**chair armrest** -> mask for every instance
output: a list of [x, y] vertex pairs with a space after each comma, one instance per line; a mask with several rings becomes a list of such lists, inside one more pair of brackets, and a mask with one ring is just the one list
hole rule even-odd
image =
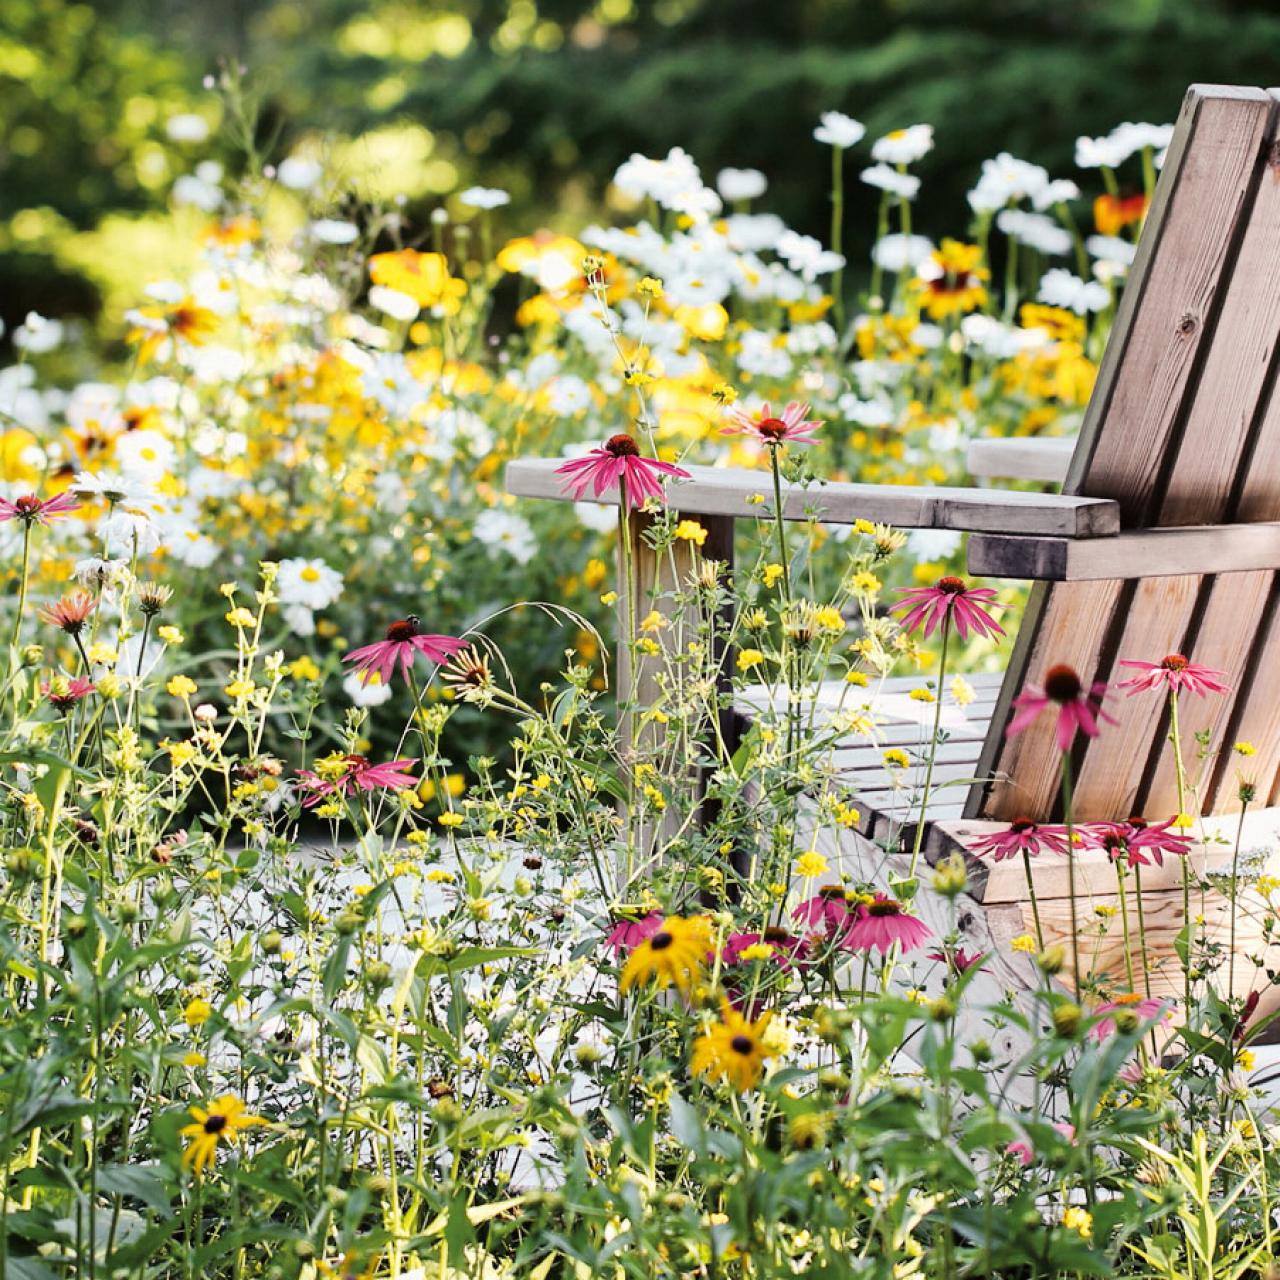
[[[862, 518], [907, 529], [941, 529], [1079, 539], [1112, 537], [1120, 531], [1119, 506], [1109, 499], [957, 487], [879, 485], [829, 482], [804, 486], [783, 482], [783, 518], [803, 521], [813, 516], [828, 524], [851, 524]], [[667, 490], [669, 504], [684, 515], [745, 517], [758, 515], [761, 508], [755, 496], [763, 495], [771, 508], [773, 502], [771, 478], [766, 471], [689, 465], [690, 479], [670, 481]], [[506, 467], [506, 491], [520, 497], [566, 500], [563, 477], [555, 474], [562, 458], [527, 458], [512, 460]], [[615, 506], [620, 499], [616, 488], [587, 500]]]
[[982, 576], [1054, 581], [1113, 580], [1280, 569], [1280, 522], [1230, 525], [1171, 527], [1129, 531], [1110, 538], [1087, 542], [1051, 537], [1022, 537], [979, 533], [968, 541], [969, 572]]
[[1019, 437], [976, 439], [969, 444], [966, 457], [966, 468], [973, 477], [999, 478], [1060, 484], [1065, 481], [1076, 444], [1076, 436], [1064, 437]]

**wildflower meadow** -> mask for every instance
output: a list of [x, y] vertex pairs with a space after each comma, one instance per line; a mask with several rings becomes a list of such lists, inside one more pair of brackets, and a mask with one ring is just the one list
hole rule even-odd
[[[1075, 167], [1057, 173], [993, 147], [948, 238], [916, 230], [934, 129], [910, 118], [882, 137], [832, 110], [794, 140], [832, 196], [826, 236], [799, 234], [772, 212], [766, 175], [747, 167], [706, 174], [685, 150], [625, 160], [611, 179], [625, 217], [554, 231], [514, 224], [504, 189], [460, 189], [417, 226], [396, 199], [357, 199], [321, 149], [254, 156], [240, 178], [198, 154], [172, 187], [172, 220], [192, 244], [187, 274], [147, 279], [101, 350], [61, 319], [27, 315], [0, 376], [0, 821], [0, 1273], [6, 1277], [411, 1280], [511, 1277], [1147, 1277], [1233, 1280], [1280, 1275], [1275, 1117], [1265, 1067], [1278, 880], [1243, 818], [1266, 804], [1251, 770], [1258, 744], [1180, 731], [1178, 716], [1223, 696], [1232, 681], [1194, 653], [1121, 652], [1106, 684], [1059, 662], [1034, 671], [1009, 712], [1013, 737], [1051, 726], [1063, 765], [1056, 815], [992, 827], [962, 856], [928, 847], [928, 805], [966, 783], [947, 753], [953, 726], [1006, 664], [1028, 588], [966, 574], [961, 533], [823, 520], [823, 485], [843, 481], [914, 487], [965, 483], [975, 440], [1071, 438], [1081, 425], [1173, 128], [1132, 122], [1075, 142]], [[1179, 811], [1077, 820], [1069, 765], [1075, 744], [1116, 732], [1116, 707], [1139, 700], [1168, 718]], [[680, 505], [681, 485], [701, 466], [752, 472], [729, 549]], [[967, 948], [975, 876], [1001, 873], [1024, 923], [979, 951]], [[1201, 830], [1197, 792], [1211, 769], [1230, 779], [1240, 820], [1222, 837]], [[554, 459], [558, 501], [508, 494], [504, 466], [531, 456]], [[1144, 907], [1143, 874], [1185, 910], [1153, 987], [1158, 922]], [[899, 820], [866, 834], [867, 785], [850, 783], [847, 752], [870, 763]], [[876, 701], [889, 690], [920, 714], [911, 735], [885, 736]], [[233, 123], [249, 111], [238, 76], [210, 85]], [[1190, 851], [1216, 840], [1229, 860], [1211, 884]], [[1037, 886], [1045, 868], [1070, 880], [1051, 919]], [[873, 191], [873, 225], [845, 218], [845, 195]], [[1205, 925], [1208, 892], [1227, 902], [1230, 937]], [[1075, 876], [1086, 852], [1102, 858], [1105, 892]]]

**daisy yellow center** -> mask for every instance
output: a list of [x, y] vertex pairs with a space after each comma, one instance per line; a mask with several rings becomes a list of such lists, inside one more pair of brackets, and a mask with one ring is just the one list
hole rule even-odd
[[300, 573], [301, 580], [313, 583], [319, 581], [321, 575], [318, 569], [313, 566], [305, 566]]
[[1082, 692], [1082, 684], [1079, 676], [1073, 668], [1064, 664], [1052, 667], [1046, 674], [1044, 682], [1045, 693], [1051, 700], [1064, 705], [1078, 699]]

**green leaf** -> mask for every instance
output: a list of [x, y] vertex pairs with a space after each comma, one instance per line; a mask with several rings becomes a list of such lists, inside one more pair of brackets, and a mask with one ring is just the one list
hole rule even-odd
[[156, 1213], [167, 1217], [171, 1211], [171, 1196], [165, 1180], [159, 1172], [160, 1166], [114, 1164], [101, 1166], [97, 1169], [97, 1182], [99, 1190], [107, 1194], [127, 1196], [140, 1200]]

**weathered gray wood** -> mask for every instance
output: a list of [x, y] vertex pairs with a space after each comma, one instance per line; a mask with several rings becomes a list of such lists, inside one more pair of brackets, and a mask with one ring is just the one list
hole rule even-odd
[[[1186, 98], [1106, 352], [1065, 486], [1067, 491], [1117, 498], [1126, 528], [1144, 528], [1157, 522], [1165, 487], [1175, 466], [1197, 467], [1197, 455], [1221, 445], [1185, 440], [1183, 429], [1230, 284], [1231, 272], [1261, 172], [1263, 145], [1273, 127], [1273, 101], [1261, 90], [1193, 86]], [[1014, 778], [1012, 786], [994, 782], [970, 796], [969, 814], [1013, 818], [1024, 812], [1043, 817], [1052, 811], [1059, 785], [1059, 756], [1047, 716], [1013, 741], [1004, 738], [1015, 695], [1029, 682], [1039, 681], [1050, 666], [1065, 662], [1086, 682], [1107, 677], [1123, 634], [1135, 647], [1120, 656], [1163, 656], [1131, 616], [1130, 591], [1120, 580], [1062, 581], [1033, 591], [984, 754], [982, 774]], [[1151, 739], [1120, 757], [1116, 735], [1105, 735], [1086, 748], [1086, 757], [1099, 754], [1095, 776], [1123, 771], [1126, 791], [1138, 785], [1150, 759]], [[1153, 615], [1153, 629], [1183, 637], [1190, 632], [1197, 605], [1194, 592], [1177, 626]], [[1196, 517], [1207, 524], [1228, 518], [1221, 506], [1212, 506]], [[1116, 817], [1114, 810], [1087, 811], [1078, 797], [1079, 818]], [[1134, 719], [1150, 719], [1151, 708], [1133, 710]], [[1221, 337], [1231, 342], [1230, 326]]]
[[[805, 487], [788, 482], [783, 485], [783, 515], [790, 521], [815, 517], [827, 523], [851, 524], [862, 518], [899, 527], [1001, 532], [1014, 530], [1031, 534], [1077, 538], [1106, 537], [1119, 531], [1117, 504], [1105, 499], [983, 489], [838, 483], [817, 483]], [[690, 480], [675, 480], [668, 485], [668, 502], [685, 514], [754, 517], [760, 514], [759, 496], [772, 506], [772, 485], [767, 473], [737, 468], [720, 468], [690, 465]], [[555, 473], [563, 458], [521, 458], [507, 463], [506, 491], [521, 497], [564, 500], [564, 477]], [[614, 506], [619, 500], [616, 488], [586, 500]]]
[[975, 575], [1061, 582], [1130, 580], [1149, 577], [1233, 573], [1280, 569], [1280, 522], [1172, 527], [1127, 531], [1114, 538], [1082, 540], [990, 534], [973, 534], [968, 543], [968, 568]]
[[974, 439], [967, 448], [966, 468], [970, 475], [981, 478], [998, 478], [1059, 484], [1065, 481], [1077, 441], [1075, 436], [1063, 437], [1015, 437]]

